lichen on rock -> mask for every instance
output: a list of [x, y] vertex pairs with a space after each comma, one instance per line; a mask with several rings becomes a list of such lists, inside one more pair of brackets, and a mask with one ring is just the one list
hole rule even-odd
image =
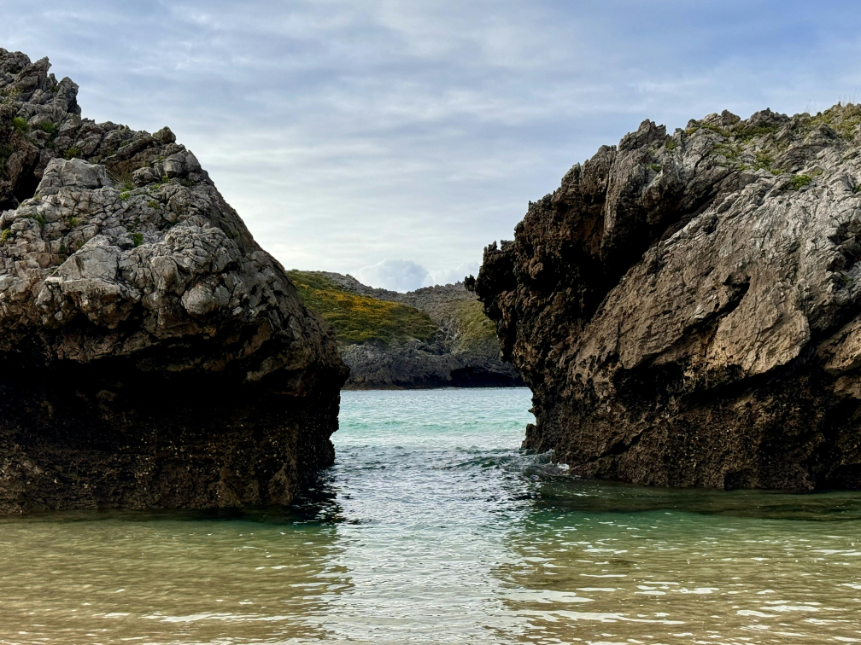
[[532, 389], [537, 423], [527, 429], [526, 447], [555, 451], [555, 459], [570, 465], [572, 474], [663, 486], [754, 487], [802, 490], [861, 487], [861, 322], [861, 193], [861, 105], [838, 105], [822, 114], [789, 117], [764, 110], [745, 120], [729, 113], [714, 114], [668, 136], [663, 126], [647, 121], [613, 147], [602, 147], [592, 159], [569, 170], [559, 189], [530, 206], [512, 241], [487, 247], [476, 289], [496, 327], [505, 357], [515, 363]]
[[304, 481], [335, 457], [329, 436], [337, 428], [338, 392], [347, 375], [329, 328], [302, 304], [282, 267], [256, 243], [240, 218], [224, 200], [192, 152], [180, 145], [167, 127], [153, 134], [82, 119], [76, 101], [77, 86], [66, 78], [57, 83], [45, 58], [32, 64], [26, 56], [0, 49], [0, 146], [4, 156], [0, 180], [0, 514], [43, 509], [110, 507], [145, 508], [173, 507], [196, 508], [290, 503]]

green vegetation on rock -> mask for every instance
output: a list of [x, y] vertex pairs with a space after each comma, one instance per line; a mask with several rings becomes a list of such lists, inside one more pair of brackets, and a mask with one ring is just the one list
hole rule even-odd
[[[795, 159], [803, 147], [828, 145], [832, 141], [852, 142], [861, 139], [861, 105], [848, 103], [837, 105], [813, 116], [805, 113], [789, 117], [774, 114], [768, 110], [758, 113], [746, 121], [742, 121], [736, 116], [726, 112], [720, 115], [714, 114], [701, 121], [692, 120], [682, 134], [683, 146], [688, 146], [692, 137], [707, 137], [712, 141], [711, 154], [726, 157], [718, 166], [739, 171], [763, 171], [774, 176], [797, 173], [803, 168], [796, 166]], [[816, 173], [808, 170], [804, 175], [797, 174], [791, 180], [796, 191], [809, 183], [804, 177], [815, 177]], [[843, 161], [848, 161], [856, 151]]]
[[811, 183], [812, 179], [810, 176], [804, 175], [796, 175], [792, 177], [791, 181], [794, 189], [797, 190]]
[[122, 193], [127, 193], [135, 188], [134, 184], [131, 177], [131, 173], [127, 172], [120, 172], [116, 173], [108, 173], [109, 178], [114, 182], [115, 189]]
[[426, 313], [409, 306], [364, 296], [345, 290], [327, 278], [313, 272], [293, 270], [287, 272], [305, 305], [320, 315], [332, 325], [340, 344], [359, 344], [372, 341], [390, 342], [394, 340], [415, 339], [425, 341], [430, 340], [438, 332], [438, 328]]
[[776, 134], [779, 130], [779, 126], [771, 124], [771, 125], [756, 126], [750, 127], [744, 127], [737, 131], [736, 136], [744, 143], [748, 142], [757, 137], [761, 137], [770, 134]]
[[489, 342], [496, 344], [496, 329], [494, 323], [485, 315], [482, 303], [476, 299], [458, 303], [455, 314], [460, 324], [461, 334], [457, 344], [457, 349], [461, 351], [472, 349], [477, 344]]
[[851, 104], [838, 104], [810, 118], [810, 126], [825, 125], [832, 128], [840, 137], [846, 140], [851, 141], [854, 137], [859, 125], [861, 125], [861, 106], [849, 103]]

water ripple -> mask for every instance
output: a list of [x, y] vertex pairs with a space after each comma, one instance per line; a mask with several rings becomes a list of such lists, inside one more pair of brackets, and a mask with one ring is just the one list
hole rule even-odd
[[731, 492], [649, 489], [573, 479], [547, 455], [526, 454], [518, 447], [530, 418], [527, 389], [344, 393], [336, 463], [294, 508], [212, 513], [66, 513], [0, 522], [0, 644], [147, 643], [533, 643], [715, 643], [861, 643], [861, 496], [855, 493], [830, 493], [804, 496], [745, 491]]

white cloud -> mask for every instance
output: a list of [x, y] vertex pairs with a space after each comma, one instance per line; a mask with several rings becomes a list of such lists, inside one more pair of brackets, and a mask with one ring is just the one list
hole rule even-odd
[[364, 267], [356, 272], [355, 277], [361, 282], [370, 286], [402, 292], [411, 291], [426, 285], [431, 277], [426, 268], [414, 262], [407, 260], [384, 260], [376, 264]]
[[477, 275], [479, 268], [479, 262], [469, 262], [458, 265], [457, 267], [430, 271], [423, 266], [415, 262], [407, 260], [384, 260], [376, 264], [364, 267], [355, 272], [354, 276], [362, 283], [370, 286], [402, 292], [415, 290], [422, 287], [451, 284], [462, 281], [466, 275]]
[[477, 276], [480, 264], [477, 262], [468, 262], [459, 265], [452, 269], [446, 269], [431, 272], [431, 284], [438, 285], [454, 284], [463, 280], [466, 276], [470, 275]]
[[591, 156], [601, 144], [613, 144], [647, 117], [672, 128], [725, 108], [745, 116], [766, 106], [788, 113], [827, 106], [846, 96], [861, 97], [861, 81], [856, 62], [861, 54], [861, 13], [851, 0], [815, 4], [800, 0], [727, 0], [721, 3], [663, 0], [639, 3], [628, 0], [474, 0], [297, 0], [290, 2], [195, 0], [124, 3], [96, 0], [17, 2], [0, 0], [0, 46], [51, 58], [57, 77], [69, 76], [81, 86], [79, 101], [86, 117], [153, 131], [167, 124], [195, 153], [261, 244], [288, 267], [350, 272], [379, 263], [380, 258], [406, 258], [429, 271], [410, 273], [408, 288], [462, 278], [460, 265], [476, 266], [486, 243], [510, 237], [530, 202], [555, 189], [570, 166]]

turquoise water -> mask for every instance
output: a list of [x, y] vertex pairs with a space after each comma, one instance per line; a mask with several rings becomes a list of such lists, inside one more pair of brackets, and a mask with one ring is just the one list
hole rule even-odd
[[759, 492], [669, 491], [571, 480], [545, 456], [522, 454], [518, 447], [529, 420], [529, 392], [523, 388], [397, 392], [345, 392], [342, 401], [341, 430], [334, 436], [338, 461], [297, 509], [233, 513], [69, 513], [0, 522], [0, 643], [435, 643], [861, 643], [861, 494], [835, 493], [801, 496]]

